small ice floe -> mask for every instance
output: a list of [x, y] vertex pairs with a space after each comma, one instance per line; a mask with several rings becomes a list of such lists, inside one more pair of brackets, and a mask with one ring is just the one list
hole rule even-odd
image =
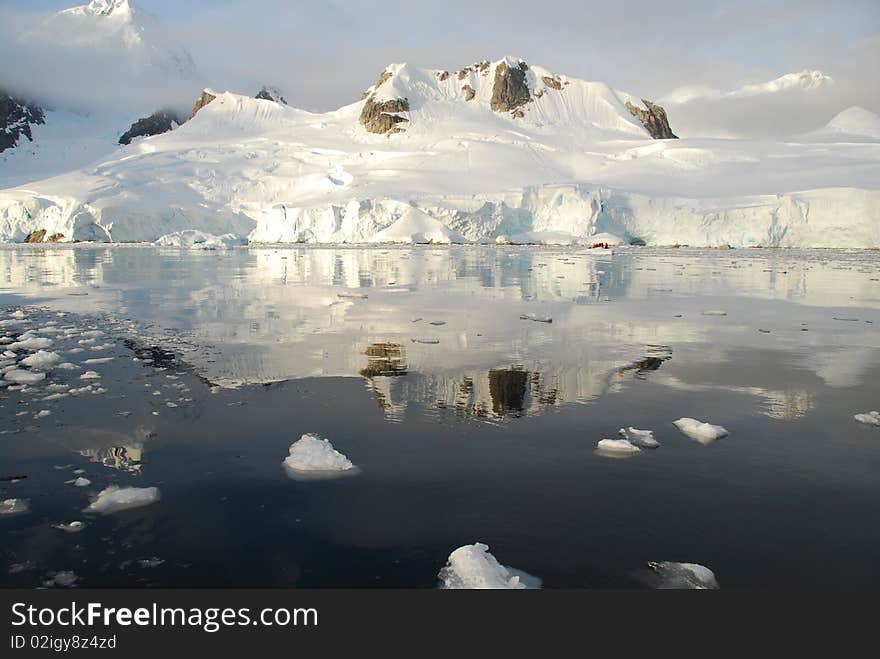
[[436, 345], [440, 343], [440, 339], [411, 339], [412, 344], [413, 343], [429, 345]]
[[149, 557], [151, 558], [141, 559], [137, 560], [136, 562], [139, 567], [147, 569], [152, 569], [157, 567], [165, 563], [165, 560], [158, 557]]
[[54, 352], [40, 350], [21, 361], [21, 364], [37, 371], [47, 371], [52, 369], [60, 360], [60, 356]]
[[[51, 415], [53, 413], [49, 410], [40, 410], [35, 416], [34, 414], [34, 419], [38, 419], [47, 417]], [[59, 394], [55, 394], [56, 396]]]
[[369, 295], [363, 294], [339, 293], [338, 297], [342, 299], [367, 299]]
[[109, 363], [115, 359], [114, 357], [108, 357], [106, 358], [93, 358], [84, 360], [82, 363], [88, 365], [92, 365]]
[[34, 384], [43, 380], [47, 375], [43, 372], [34, 372], [16, 368], [6, 372], [3, 377], [6, 381], [18, 384]]
[[289, 447], [289, 454], [282, 463], [288, 475], [292, 478], [310, 477], [329, 478], [345, 475], [352, 475], [358, 472], [357, 468], [345, 455], [334, 449], [330, 441], [313, 434], [305, 434]]
[[53, 587], [60, 587], [71, 588], [75, 586], [79, 578], [73, 571], [60, 571], [49, 575], [47, 579], [43, 581], [43, 586], [48, 588]]
[[704, 422], [691, 418], [681, 418], [673, 422], [680, 431], [691, 438], [703, 444], [708, 444], [716, 440], [727, 436], [729, 433], [724, 427]]
[[657, 579], [655, 587], [659, 589], [719, 589], [719, 585], [712, 570], [702, 565], [691, 563], [665, 562], [649, 562], [648, 566], [655, 574]]
[[488, 545], [481, 543], [461, 546], [449, 555], [447, 564], [441, 569], [438, 575], [440, 589], [538, 589], [542, 586], [540, 579], [519, 570], [500, 564], [488, 550]]
[[534, 321], [532, 322], [553, 323], [552, 317], [548, 316], [539, 315], [530, 312], [520, 315], [520, 319], [525, 320]]
[[60, 392], [58, 393], [54, 393], [46, 396], [41, 399], [43, 401], [49, 402], [62, 399], [70, 395], [66, 392]]
[[871, 411], [866, 413], [862, 413], [854, 415], [854, 418], [857, 422], [869, 425], [880, 426], [880, 412], [876, 411]]
[[85, 508], [83, 512], [106, 514], [111, 514], [122, 510], [150, 505], [160, 499], [160, 493], [157, 487], [121, 487], [114, 485], [110, 485], [99, 493], [89, 506]]
[[722, 310], [706, 310], [702, 312], [702, 315], [707, 316], [727, 316], [727, 312]]
[[97, 379], [100, 379], [101, 375], [94, 371], [88, 371], [79, 376], [81, 380]]
[[80, 476], [74, 479], [66, 481], [66, 484], [71, 484], [77, 487], [86, 487], [91, 485], [91, 481], [84, 477]]
[[606, 457], [628, 457], [640, 453], [640, 448], [626, 439], [606, 439], [600, 440], [597, 444], [596, 454]]
[[11, 498], [0, 501], [0, 516], [11, 516], [28, 513], [30, 510], [30, 500], [25, 498]]
[[652, 449], [660, 446], [659, 442], [657, 442], [653, 435], [653, 431], [649, 430], [641, 430], [631, 427], [619, 429], [619, 435], [635, 446], [642, 448], [648, 448]]
[[79, 521], [73, 521], [67, 524], [60, 523], [52, 526], [55, 528], [64, 531], [68, 533], [76, 533], [82, 531], [86, 526], [85, 522]]
[[62, 370], [78, 370], [79, 367], [75, 364], [69, 362], [65, 362], [60, 364], [55, 368]]

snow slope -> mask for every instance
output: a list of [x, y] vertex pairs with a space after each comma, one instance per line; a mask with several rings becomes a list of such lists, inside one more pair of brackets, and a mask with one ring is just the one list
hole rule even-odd
[[[342, 243], [455, 241], [494, 242], [501, 235], [539, 242], [588, 243], [600, 232], [656, 244], [810, 247], [880, 247], [880, 139], [830, 141], [809, 135], [788, 139], [708, 139], [652, 140], [625, 103], [641, 104], [639, 99], [601, 83], [579, 81], [529, 65], [525, 75], [531, 97], [519, 116], [491, 109], [495, 70], [501, 65], [518, 66], [519, 59], [508, 58], [452, 72], [417, 69], [404, 64], [392, 65], [365, 96], [379, 100], [408, 99], [403, 132], [385, 135], [369, 133], [359, 121], [365, 99], [329, 113], [313, 113], [224, 91], [175, 132], [141, 140], [77, 171], [0, 191], [0, 239], [19, 242], [36, 229], [63, 234], [66, 240], [150, 241], [188, 229], [216, 235], [233, 234], [257, 243], [290, 242]], [[669, 110], [671, 127], [677, 131], [675, 111]]]

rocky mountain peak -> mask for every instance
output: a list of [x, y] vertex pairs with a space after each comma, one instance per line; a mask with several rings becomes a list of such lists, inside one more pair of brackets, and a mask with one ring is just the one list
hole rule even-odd
[[529, 67], [522, 59], [515, 65], [508, 65], [509, 58], [505, 58], [496, 66], [493, 89], [490, 104], [492, 110], [498, 112], [508, 112], [513, 111], [532, 100], [531, 93], [526, 78], [526, 73]]
[[114, 14], [119, 15], [130, 12], [130, 6], [128, 0], [91, 0], [85, 7], [86, 11], [94, 15], [109, 16]]
[[284, 105], [288, 105], [286, 100], [278, 88], [271, 86], [263, 86], [259, 92], [254, 97], [258, 99], [267, 100], [279, 103]]

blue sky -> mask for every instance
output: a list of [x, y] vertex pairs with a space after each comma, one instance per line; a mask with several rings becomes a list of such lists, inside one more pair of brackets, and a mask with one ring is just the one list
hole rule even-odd
[[[700, 84], [723, 88], [770, 79], [787, 72], [813, 67], [831, 75], [862, 104], [880, 111], [877, 69], [880, 64], [880, 1], [744, 0], [733, 2], [685, 0], [608, 2], [563, 2], [556, 0], [505, 0], [422, 2], [415, 0], [384, 0], [380, 3], [327, 0], [282, 1], [198, 0], [132, 0], [132, 4], [156, 16], [190, 50], [210, 85], [245, 90], [264, 82], [279, 85], [293, 103], [313, 109], [328, 109], [354, 100], [390, 61], [406, 61], [420, 66], [455, 69], [473, 61], [514, 54], [562, 73], [593, 80], [603, 80], [619, 88], [656, 98], [682, 85]], [[0, 21], [4, 11], [47, 13], [78, 3], [62, 0], [0, 0]]]

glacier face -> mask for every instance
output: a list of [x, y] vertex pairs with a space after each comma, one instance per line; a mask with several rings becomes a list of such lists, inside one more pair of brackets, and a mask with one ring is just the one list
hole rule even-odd
[[0, 240], [19, 241], [40, 228], [69, 240], [142, 242], [185, 231], [236, 236], [254, 243], [476, 242], [517, 242], [588, 243], [599, 233], [658, 245], [880, 248], [880, 140], [835, 129], [786, 139], [709, 139], [653, 140], [624, 105], [641, 100], [602, 83], [579, 81], [530, 65], [524, 74], [532, 99], [512, 112], [492, 111], [493, 71], [511, 58], [483, 63], [451, 73], [393, 64], [364, 95], [381, 100], [408, 99], [404, 131], [388, 135], [369, 134], [359, 120], [366, 99], [328, 113], [310, 113], [267, 100], [220, 92], [188, 122], [169, 133], [136, 141], [81, 169], [0, 192]]

